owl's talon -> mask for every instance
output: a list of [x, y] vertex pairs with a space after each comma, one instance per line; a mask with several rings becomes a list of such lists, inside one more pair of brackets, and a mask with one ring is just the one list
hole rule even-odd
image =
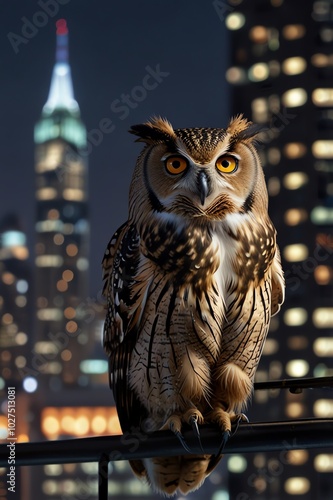
[[169, 417], [165, 423], [160, 429], [161, 430], [170, 430], [175, 435], [182, 445], [185, 450], [189, 453], [193, 453], [192, 452], [186, 443], [186, 442], [181, 432], [181, 418], [177, 415], [174, 414]]
[[189, 453], [192, 453], [191, 449], [188, 446], [181, 432], [179, 431], [174, 432], [175, 435], [178, 439], [182, 445], [185, 450]]
[[200, 433], [198, 425], [198, 416], [196, 415], [192, 415], [189, 420], [190, 426], [191, 424], [192, 429], [198, 440], [200, 448], [203, 453], [205, 453], [202, 445]]
[[225, 446], [229, 439], [231, 435], [231, 432], [227, 430], [228, 431], [223, 432], [222, 440], [218, 451], [217, 454], [217, 456], [221, 455], [223, 451]]

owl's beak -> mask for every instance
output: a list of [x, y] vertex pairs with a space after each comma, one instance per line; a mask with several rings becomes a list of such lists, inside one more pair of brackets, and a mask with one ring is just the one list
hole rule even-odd
[[199, 193], [201, 204], [204, 205], [207, 195], [208, 197], [209, 192], [208, 179], [207, 175], [205, 171], [201, 170], [199, 173], [197, 180], [197, 185]]

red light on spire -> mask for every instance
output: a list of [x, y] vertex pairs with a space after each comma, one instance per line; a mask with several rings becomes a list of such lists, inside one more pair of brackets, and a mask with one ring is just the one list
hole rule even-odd
[[65, 19], [59, 19], [56, 23], [56, 27], [57, 29], [56, 34], [59, 35], [64, 35], [68, 34], [68, 32], [67, 23]]

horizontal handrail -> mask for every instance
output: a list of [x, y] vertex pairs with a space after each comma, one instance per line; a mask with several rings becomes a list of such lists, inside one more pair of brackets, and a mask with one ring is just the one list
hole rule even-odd
[[[15, 443], [16, 466], [49, 464], [78, 463], [100, 461], [101, 457], [106, 457], [109, 461], [160, 456], [171, 456], [187, 453], [175, 435], [169, 431], [159, 431], [146, 435], [137, 429], [123, 435], [103, 436], [40, 442]], [[303, 419], [299, 420], [268, 422], [242, 423], [226, 444], [223, 453], [245, 453], [275, 451], [285, 451], [296, 449], [328, 448], [333, 446], [333, 419]], [[201, 441], [205, 453], [214, 454], [218, 451], [222, 438], [222, 432], [215, 426], [200, 426]], [[191, 428], [184, 429], [183, 436], [192, 453], [202, 453], [199, 443]], [[0, 466], [7, 466], [11, 440], [9, 438], [5, 443], [0, 445]]]
[[329, 377], [323, 377], [301, 378], [284, 379], [280, 380], [273, 381], [257, 382], [254, 385], [254, 390], [277, 389], [289, 389], [290, 392], [297, 393], [302, 392], [303, 389], [320, 389], [318, 388], [327, 389], [333, 389], [333, 376]]

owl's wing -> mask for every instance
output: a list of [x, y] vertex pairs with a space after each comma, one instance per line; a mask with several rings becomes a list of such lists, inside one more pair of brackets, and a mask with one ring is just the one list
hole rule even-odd
[[284, 302], [285, 288], [285, 283], [282, 269], [281, 264], [279, 248], [276, 246], [276, 251], [271, 270], [272, 276], [272, 285], [271, 308], [271, 314], [272, 316], [278, 313], [283, 302]]
[[103, 293], [107, 300], [107, 311], [103, 338], [104, 348], [109, 356], [109, 363], [110, 383], [116, 403], [119, 418], [123, 431], [139, 426], [141, 417], [146, 412], [129, 387], [129, 365], [131, 354], [135, 346], [137, 335], [137, 318], [145, 304], [137, 293], [132, 293], [136, 273], [139, 266], [140, 258], [139, 246], [140, 238], [134, 225], [125, 222], [112, 237], [108, 246], [102, 263], [103, 267], [103, 277], [105, 281]]

